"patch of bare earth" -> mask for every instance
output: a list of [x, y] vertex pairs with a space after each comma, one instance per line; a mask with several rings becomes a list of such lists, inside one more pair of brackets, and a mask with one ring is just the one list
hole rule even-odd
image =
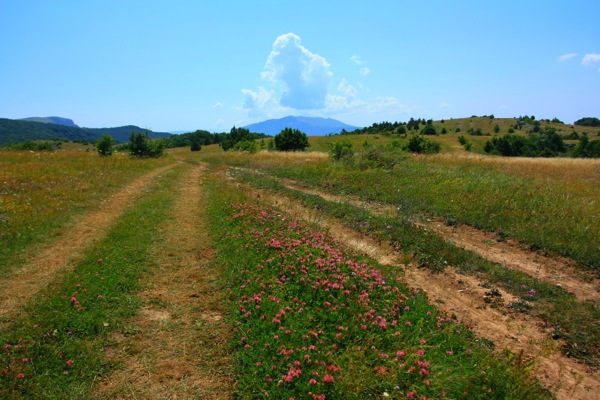
[[86, 249], [104, 237], [108, 230], [113, 224], [136, 199], [142, 192], [144, 188], [158, 176], [174, 166], [169, 165], [150, 172], [114, 193], [102, 203], [99, 208], [84, 215], [72, 224], [54, 233], [58, 239], [50, 243], [30, 257], [21, 268], [10, 274], [0, 278], [0, 321], [8, 319], [13, 315], [30, 299], [43, 288], [56, 278], [58, 272], [65, 273], [81, 260]]
[[[443, 221], [433, 220], [415, 223], [415, 224], [435, 232], [447, 241], [452, 243], [459, 247], [473, 252], [490, 261], [498, 263], [507, 268], [523, 272], [540, 281], [557, 285], [574, 295], [580, 301], [589, 301], [600, 302], [600, 293], [597, 289], [600, 285], [600, 280], [591, 273], [585, 273], [576, 267], [577, 263], [570, 259], [563, 257], [552, 257], [530, 250], [513, 240], [500, 241], [495, 233], [485, 232], [463, 224], [448, 226]], [[355, 206], [365, 208], [377, 215], [386, 215], [392, 217], [396, 215], [397, 211], [393, 206], [365, 202], [348, 196], [338, 196], [311, 188], [302, 187], [288, 180], [284, 180], [284, 185], [290, 189], [319, 196], [329, 201], [338, 202], [346, 202]]]
[[126, 332], [115, 335], [115, 345], [107, 351], [110, 360], [118, 367], [98, 385], [96, 398], [103, 399], [225, 399], [231, 396], [233, 385], [231, 373], [231, 357], [228, 353], [228, 345], [230, 326], [225, 320], [224, 290], [218, 286], [219, 272], [213, 268], [212, 260], [214, 253], [208, 233], [203, 201], [202, 182], [204, 167], [196, 167], [180, 181], [176, 196], [176, 201], [169, 220], [162, 229], [164, 240], [155, 252], [156, 267], [138, 295], [144, 305], [140, 313], [128, 321]]
[[[383, 265], [396, 266], [400, 276], [404, 278], [408, 286], [420, 288], [426, 293], [430, 301], [441, 311], [455, 316], [472, 329], [477, 336], [492, 341], [497, 350], [507, 349], [516, 355], [522, 365], [531, 365], [534, 375], [560, 399], [574, 399], [587, 400], [597, 399], [600, 392], [600, 374], [586, 366], [560, 354], [561, 343], [552, 339], [550, 333], [540, 328], [543, 322], [533, 317], [517, 313], [507, 314], [501, 311], [499, 301], [511, 302], [517, 300], [501, 289], [496, 299], [489, 303], [488, 289], [481, 286], [479, 280], [457, 273], [450, 265], [443, 273], [433, 274], [412, 264], [405, 265], [402, 260], [407, 259], [389, 246], [383, 245], [364, 235], [350, 229], [316, 211], [303, 207], [297, 202], [282, 196], [260, 192], [260, 198], [286, 210], [296, 217], [323, 226], [335, 237], [353, 248], [370, 256]], [[257, 197], [258, 191], [243, 184], [243, 189]], [[326, 195], [330, 200], [332, 195]], [[312, 190], [313, 195], [318, 193]]]

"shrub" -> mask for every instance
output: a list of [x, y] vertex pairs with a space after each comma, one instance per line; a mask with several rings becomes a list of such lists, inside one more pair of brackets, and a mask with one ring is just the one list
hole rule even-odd
[[308, 139], [307, 135], [303, 132], [297, 129], [285, 128], [278, 134], [274, 138], [274, 142], [276, 150], [281, 151], [303, 151], [309, 147]]
[[237, 128], [234, 126], [230, 131], [230, 133], [225, 135], [220, 145], [223, 150], [227, 151], [234, 148], [238, 142], [241, 142], [251, 140], [251, 135], [249, 130], [245, 128]]
[[113, 146], [115, 142], [113, 138], [110, 134], [105, 134], [100, 138], [96, 144], [96, 148], [100, 156], [108, 156], [112, 155], [113, 151]]
[[421, 134], [424, 135], [436, 135], [437, 133], [437, 132], [434, 126], [430, 124], [428, 124], [421, 130]]
[[132, 132], [130, 135], [129, 152], [132, 157], [143, 158], [160, 158], [164, 153], [165, 144], [163, 140], [151, 140], [148, 133]]
[[199, 141], [195, 139], [192, 139], [191, 142], [191, 152], [200, 151], [202, 147]]
[[253, 154], [257, 152], [257, 143], [253, 140], [245, 140], [236, 143], [233, 148], [233, 150], [247, 152]]
[[439, 143], [430, 140], [421, 135], [413, 135], [406, 146], [406, 150], [415, 153], [420, 153], [429, 154], [440, 153], [441, 147]]
[[573, 157], [582, 158], [600, 158], [600, 141], [596, 140], [594, 141], [590, 141], [587, 134], [585, 132], [581, 137], [578, 145], [577, 145], [573, 154]]
[[586, 117], [578, 120], [574, 122], [574, 125], [585, 126], [597, 127], [600, 126], [600, 119], [599, 119], [595, 117]]
[[391, 169], [405, 159], [406, 156], [399, 141], [394, 141], [389, 144], [381, 144], [373, 145], [366, 143], [362, 150], [357, 154], [356, 161], [358, 168], [362, 170], [372, 168], [387, 169]]
[[348, 140], [343, 140], [341, 141], [335, 141], [331, 146], [329, 153], [330, 157], [334, 160], [339, 161], [339, 160], [352, 157], [354, 154], [352, 141]]

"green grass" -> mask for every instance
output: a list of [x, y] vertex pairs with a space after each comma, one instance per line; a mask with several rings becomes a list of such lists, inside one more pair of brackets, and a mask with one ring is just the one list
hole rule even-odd
[[100, 157], [95, 153], [90, 153], [74, 150], [55, 152], [20, 152], [0, 150], [0, 212], [3, 216], [0, 220], [0, 275], [7, 273], [17, 265], [21, 264], [28, 253], [35, 251], [35, 247], [51, 239], [54, 231], [64, 226], [75, 217], [95, 207], [112, 192], [153, 169], [174, 162], [171, 157], [155, 160], [134, 160], [122, 155], [115, 155], [111, 157]]
[[161, 175], [145, 192], [144, 196], [118, 221], [105, 238], [88, 251], [85, 257], [70, 274], [58, 278], [23, 309], [15, 320], [2, 321], [0, 340], [3, 350], [0, 354], [0, 398], [7, 399], [38, 398], [51, 398], [78, 399], [90, 398], [90, 391], [98, 378], [116, 366], [110, 365], [104, 355], [105, 349], [112, 344], [111, 334], [123, 330], [125, 319], [135, 314], [140, 305], [134, 294], [139, 282], [152, 264], [151, 251], [153, 244], [160, 240], [158, 228], [163, 221], [173, 199], [173, 186], [184, 167], [180, 166]]
[[235, 318], [234, 343], [237, 361], [237, 398], [263, 397], [281, 399], [325, 396], [329, 399], [379, 398], [386, 393], [391, 398], [404, 398], [413, 394], [436, 398], [498, 398], [507, 399], [548, 398], [549, 394], [530, 378], [526, 366], [516, 365], [489, 352], [487, 342], [477, 340], [467, 328], [438, 313], [419, 290], [409, 289], [373, 261], [352, 252], [320, 230], [289, 218], [283, 211], [257, 204], [221, 183], [213, 183], [208, 189], [211, 199], [209, 209], [218, 259], [229, 271], [229, 293]]
[[[600, 365], [600, 358], [596, 350], [600, 345], [600, 327], [597, 323], [600, 318], [600, 310], [594, 304], [579, 302], [574, 296], [557, 286], [539, 281], [524, 273], [506, 268], [499, 264], [488, 261], [472, 252], [457, 247], [432, 232], [418, 228], [408, 220], [410, 214], [393, 218], [374, 215], [367, 210], [344, 203], [331, 202], [320, 197], [285, 188], [279, 184], [277, 180], [267, 176], [239, 170], [233, 173], [243, 180], [259, 188], [281, 192], [302, 202], [305, 206], [317, 209], [321, 212], [337, 218], [348, 227], [362, 232], [382, 242], [388, 242], [399, 251], [412, 257], [421, 267], [425, 267], [434, 272], [442, 271], [449, 264], [464, 274], [476, 276], [480, 279], [500, 286], [524, 301], [531, 302], [534, 306], [526, 311], [540, 318], [566, 343], [562, 350], [565, 354], [577, 358], [590, 365], [596, 366]], [[536, 291], [533, 296], [531, 290]]]
[[374, 201], [395, 206], [404, 212], [451, 219], [482, 229], [501, 233], [505, 237], [511, 237], [528, 244], [535, 249], [541, 249], [573, 258], [587, 268], [600, 274], [600, 204], [597, 200], [600, 196], [600, 165], [594, 160], [505, 160], [493, 157], [411, 156], [396, 164], [392, 170], [374, 169], [361, 170], [345, 163], [333, 163], [322, 157], [305, 163], [300, 157], [289, 158], [260, 153], [254, 157], [220, 156], [219, 162], [262, 170], [270, 174], [303, 182], [338, 195], [348, 194], [369, 201]]

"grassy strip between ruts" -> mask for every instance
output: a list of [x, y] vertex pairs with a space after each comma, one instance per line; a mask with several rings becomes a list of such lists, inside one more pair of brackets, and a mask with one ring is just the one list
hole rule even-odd
[[234, 173], [245, 181], [258, 187], [282, 192], [301, 201], [305, 206], [318, 209], [322, 212], [337, 218], [349, 228], [356, 229], [383, 242], [389, 242], [402, 253], [410, 255], [422, 266], [434, 271], [441, 271], [447, 265], [451, 265], [463, 274], [476, 275], [482, 280], [500, 286], [522, 299], [522, 303], [511, 305], [517, 310], [530, 313], [539, 317], [554, 331], [554, 337], [563, 339], [566, 343], [563, 352], [596, 367], [600, 365], [600, 356], [597, 350], [600, 346], [600, 327], [597, 323], [600, 318], [600, 311], [595, 304], [578, 302], [574, 297], [560, 287], [539, 281], [524, 273], [506, 268], [499, 264], [488, 261], [472, 252], [454, 246], [432, 232], [420, 229], [409, 222], [400, 218], [389, 218], [373, 215], [369, 211], [344, 203], [330, 202], [320, 197], [285, 188], [276, 179], [265, 175], [249, 173], [245, 170], [238, 170]]
[[[221, 156], [223, 160], [267, 172], [274, 175], [304, 182], [339, 195], [347, 193], [365, 200], [381, 202], [395, 206], [407, 213], [423, 213], [461, 222], [480, 229], [495, 231], [505, 237], [512, 237], [530, 245], [534, 249], [547, 250], [575, 259], [588, 269], [600, 275], [600, 203], [596, 200], [600, 194], [598, 175], [600, 167], [594, 160], [554, 160], [555, 164], [542, 164], [540, 160], [513, 160], [511, 165], [506, 160], [493, 162], [493, 158], [476, 159], [435, 156], [410, 156], [400, 161], [390, 170], [371, 168], [364, 171], [343, 162], [334, 163], [324, 159], [313, 161], [304, 160], [300, 157], [286, 158], [277, 154], [261, 154], [261, 157]], [[562, 164], [564, 172], [555, 178]], [[532, 174], [531, 170], [545, 171], [546, 173]]]
[[419, 290], [407, 287], [386, 273], [373, 261], [352, 252], [326, 234], [288, 217], [282, 212], [244, 199], [238, 191], [213, 182], [209, 186], [211, 200], [209, 207], [218, 260], [227, 266], [231, 286], [229, 293], [235, 312], [234, 342], [237, 360], [238, 398], [268, 397], [278, 399], [357, 399], [386, 397], [393, 398], [469, 398], [536, 399], [550, 397], [530, 376], [523, 365], [512, 365], [506, 360], [501, 361], [490, 353], [483, 341], [478, 341], [467, 328], [435, 310]]
[[1, 349], [0, 360], [0, 398], [7, 399], [38, 398], [63, 398], [67, 399], [89, 398], [89, 391], [98, 377], [114, 366], [108, 365], [103, 355], [103, 348], [110, 343], [112, 332], [123, 329], [124, 319], [134, 314], [140, 305], [133, 293], [138, 286], [138, 281], [145, 273], [153, 261], [150, 255], [151, 246], [159, 239], [157, 227], [161, 224], [172, 201], [173, 193], [172, 189], [183, 167], [179, 166], [166, 172], [146, 189], [144, 197], [119, 220], [104, 239], [92, 248], [82, 262], [69, 274], [60, 278], [26, 307], [17, 319], [3, 323], [0, 338]]

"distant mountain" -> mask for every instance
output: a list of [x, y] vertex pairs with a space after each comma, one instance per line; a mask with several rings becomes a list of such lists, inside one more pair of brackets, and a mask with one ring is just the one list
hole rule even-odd
[[71, 119], [53, 116], [49, 117], [34, 117], [24, 118], [20, 120], [28, 121], [44, 123], [48, 123], [67, 126], [74, 127], [78, 127]]
[[[131, 132], [144, 132], [148, 130], [132, 125], [119, 127], [107, 128], [82, 128], [46, 122], [45, 123], [26, 120], [16, 120], [0, 118], [0, 145], [19, 143], [31, 140], [49, 140], [53, 139], [74, 140], [94, 142], [98, 140], [101, 136], [108, 133], [114, 138], [117, 143], [121, 143], [128, 142]], [[169, 133], [155, 132], [150, 131], [148, 135], [152, 138], [165, 138], [171, 136]]]
[[339, 133], [344, 129], [347, 131], [352, 131], [359, 128], [330, 118], [310, 117], [301, 117], [290, 116], [279, 119], [273, 119], [245, 126], [244, 128], [249, 129], [251, 132], [264, 133], [268, 135], [276, 135], [287, 127], [300, 130], [308, 135], [319, 136], [334, 133]]

